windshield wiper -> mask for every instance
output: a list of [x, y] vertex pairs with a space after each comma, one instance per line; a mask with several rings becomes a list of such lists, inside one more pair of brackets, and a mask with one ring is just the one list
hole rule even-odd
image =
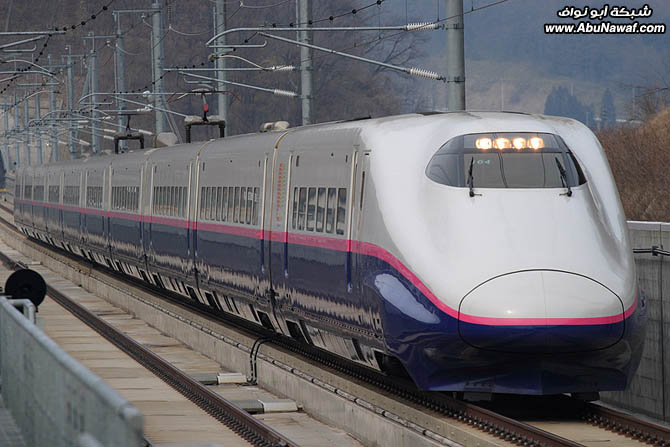
[[474, 189], [473, 164], [474, 166], [474, 157], [472, 157], [471, 160], [469, 167], [468, 174], [467, 184], [469, 188], [469, 194], [470, 198], [475, 196]]
[[567, 193], [565, 194], [569, 197], [573, 196], [572, 195], [572, 191], [567, 179], [567, 174], [565, 169], [561, 163], [558, 158], [554, 158], [561, 177], [561, 181], [563, 185], [563, 186], [567, 188]]

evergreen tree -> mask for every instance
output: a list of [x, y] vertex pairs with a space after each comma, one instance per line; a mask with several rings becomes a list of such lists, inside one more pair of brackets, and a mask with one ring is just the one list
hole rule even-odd
[[601, 105], [600, 114], [600, 128], [608, 128], [614, 126], [616, 122], [616, 109], [614, 104], [613, 97], [608, 87], [603, 94]]
[[594, 127], [595, 123], [594, 118], [594, 114], [592, 107], [582, 104], [577, 97], [571, 94], [566, 87], [562, 87], [553, 88], [551, 93], [549, 94], [545, 103], [545, 114], [550, 115], [562, 116], [572, 118], [580, 121], [590, 127]]

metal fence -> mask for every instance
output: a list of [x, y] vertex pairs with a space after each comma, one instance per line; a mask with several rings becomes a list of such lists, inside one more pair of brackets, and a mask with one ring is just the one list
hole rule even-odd
[[28, 446], [70, 447], [79, 443], [83, 433], [87, 439], [95, 439], [102, 446], [143, 446], [143, 420], [139, 411], [100, 379], [72, 358], [10, 304], [5, 297], [0, 296], [0, 368], [2, 392], [6, 404], [22, 432]]
[[648, 310], [648, 321], [643, 354], [639, 368], [627, 391], [617, 392], [601, 393], [604, 401], [641, 413], [665, 420], [670, 422], [670, 367], [665, 364], [665, 360], [670, 358], [670, 342], [666, 340], [670, 335], [670, 281], [670, 258], [666, 258], [670, 253], [663, 248], [670, 247], [670, 223], [648, 222], [628, 222], [632, 245], [635, 250], [635, 260], [639, 284], [647, 296]]

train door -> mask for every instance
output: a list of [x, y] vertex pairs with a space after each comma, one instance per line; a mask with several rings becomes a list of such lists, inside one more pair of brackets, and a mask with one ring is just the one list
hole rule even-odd
[[187, 259], [185, 267], [185, 271], [187, 276], [193, 279], [193, 283], [197, 289], [198, 281], [198, 275], [195, 267], [197, 246], [196, 238], [197, 239], [198, 205], [199, 189], [200, 159], [199, 154], [196, 160], [189, 162], [188, 171], [188, 180], [189, 188], [187, 210], [188, 214], [187, 219], [188, 224], [187, 249]]
[[272, 166], [271, 183], [272, 187], [269, 195], [266, 195], [271, 206], [264, 223], [264, 232], [268, 249], [267, 263], [269, 270], [270, 289], [266, 292], [266, 298], [270, 301], [275, 319], [279, 323], [276, 318], [277, 308], [277, 299], [288, 295], [288, 220], [287, 213], [290, 195], [291, 167], [293, 159], [293, 154], [287, 151], [279, 151], [278, 146], [281, 141], [281, 137], [275, 148]]
[[154, 259], [154, 255], [152, 247], [152, 241], [151, 232], [153, 228], [154, 200], [154, 185], [157, 168], [155, 164], [150, 164], [147, 179], [147, 188], [146, 193], [148, 200], [144, 201], [145, 206], [143, 210], [144, 218], [142, 244], [145, 262], [150, 265], [153, 264]]
[[361, 303], [360, 325], [367, 331], [380, 335], [382, 331], [379, 311], [376, 307], [376, 302], [368, 300], [362, 285], [365, 273], [365, 263], [363, 259], [361, 241], [365, 239], [366, 197], [374, 197], [370, 188], [369, 164], [370, 150], [359, 150], [354, 154], [355, 160], [352, 173], [352, 195], [349, 206], [348, 253], [348, 289]]

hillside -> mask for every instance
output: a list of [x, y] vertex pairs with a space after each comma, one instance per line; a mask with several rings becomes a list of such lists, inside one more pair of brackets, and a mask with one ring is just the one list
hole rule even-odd
[[606, 153], [617, 184], [627, 219], [647, 221], [670, 221], [670, 182], [668, 182], [668, 169], [670, 162], [670, 107], [647, 122], [640, 128], [617, 128], [606, 131], [599, 132], [598, 136]]

